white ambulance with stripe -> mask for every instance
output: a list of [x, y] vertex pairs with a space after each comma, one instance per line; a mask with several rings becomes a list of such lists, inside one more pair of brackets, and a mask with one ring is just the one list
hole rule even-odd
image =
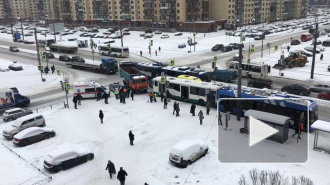
[[94, 82], [82, 82], [76, 83], [72, 86], [74, 94], [74, 95], [78, 95], [79, 92], [83, 98], [96, 98], [96, 93], [100, 88], [102, 93], [107, 92], [108, 94], [110, 93], [109, 90], [97, 82], [93, 81]]

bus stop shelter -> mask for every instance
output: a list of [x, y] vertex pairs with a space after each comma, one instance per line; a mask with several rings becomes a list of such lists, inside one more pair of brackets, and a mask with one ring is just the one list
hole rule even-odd
[[330, 154], [330, 122], [320, 120], [316, 120], [311, 126], [315, 131], [314, 136], [314, 143], [313, 150], [320, 151], [322, 151], [328, 154]]
[[244, 128], [241, 129], [241, 133], [249, 134], [250, 123], [249, 118], [250, 116], [253, 117], [278, 130], [279, 131], [275, 134], [267, 138], [269, 140], [281, 143], [281, 144], [285, 143], [288, 139], [289, 130], [289, 126], [291, 122], [290, 118], [286, 116], [279, 115], [271, 113], [254, 110], [249, 110], [244, 113]]

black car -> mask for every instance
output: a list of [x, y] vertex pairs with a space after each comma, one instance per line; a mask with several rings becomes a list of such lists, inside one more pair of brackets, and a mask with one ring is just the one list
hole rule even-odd
[[153, 33], [153, 31], [148, 29], [148, 30], [145, 31], [145, 33]]
[[212, 47], [212, 51], [216, 51], [223, 50], [224, 46], [223, 44], [216, 44], [216, 45]]
[[85, 60], [79, 56], [74, 56], [70, 59], [74, 62], [80, 62], [85, 63]]
[[17, 134], [13, 137], [13, 143], [18, 146], [26, 146], [43, 140], [48, 139], [55, 136], [55, 131], [51, 129], [47, 128], [34, 127], [30, 127], [30, 128], [25, 129]]
[[14, 47], [10, 46], [9, 49], [11, 52], [19, 52], [19, 49], [16, 47]]
[[[317, 39], [316, 45], [321, 45], [322, 43], [322, 41], [318, 40]], [[311, 45], [314, 45], [314, 41], [313, 41]]]
[[281, 91], [286, 92], [297, 95], [301, 95], [308, 96], [311, 92], [309, 88], [309, 87], [301, 85], [295, 84], [291, 85], [285, 86], [281, 88]]
[[60, 61], [71, 61], [71, 58], [67, 55], [60, 55], [59, 58]]
[[47, 58], [55, 58], [54, 54], [52, 52], [48, 51], [42, 53], [45, 54], [49, 57]]
[[82, 33], [78, 36], [82, 37], [88, 33]]
[[291, 45], [299, 45], [301, 42], [298, 40], [292, 40], [291, 43]]
[[225, 52], [232, 51], [233, 49], [233, 47], [229, 45], [226, 46], [220, 51]]
[[254, 40], [260, 40], [265, 39], [265, 35], [255, 35]]
[[[232, 46], [233, 49], [239, 49], [240, 44], [238, 43], [234, 43]], [[244, 48], [244, 44], [242, 42], [241, 46], [242, 44], [242, 48]]]
[[253, 79], [248, 81], [248, 86], [251, 87], [262, 88], [266, 88], [271, 89], [273, 84], [272, 80], [268, 79], [260, 78], [256, 79]]

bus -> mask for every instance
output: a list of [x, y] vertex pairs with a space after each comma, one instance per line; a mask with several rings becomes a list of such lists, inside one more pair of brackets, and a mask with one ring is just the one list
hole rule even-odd
[[[268, 68], [269, 66], [265, 64], [252, 64], [242, 63], [242, 77], [251, 78], [264, 78], [268, 77]], [[234, 61], [230, 63], [229, 68], [231, 69], [235, 69], [238, 73], [238, 70], [239, 62], [235, 61]]]
[[129, 57], [129, 48], [127, 47], [121, 47], [111, 46], [110, 48], [106, 45], [102, 45], [98, 47], [99, 51], [99, 54], [105, 56], [116, 57], [121, 58], [125, 58]]
[[162, 92], [164, 93], [168, 90], [171, 95], [170, 99], [172, 99], [193, 103], [198, 104], [204, 106], [208, 100], [209, 102], [210, 100], [211, 106], [216, 107], [216, 103], [217, 99], [216, 97], [219, 90], [223, 87], [224, 87], [223, 84], [219, 83], [213, 83], [194, 81], [182, 79], [174, 77], [167, 77], [166, 80], [166, 85], [164, 84], [160, 84], [161, 78], [162, 77], [157, 77], [153, 79], [153, 92], [158, 94]]
[[186, 75], [180, 75], [176, 78], [188, 80], [198, 81], [200, 82], [203, 81], [199, 78], [194, 76]]
[[[303, 123], [303, 127], [302, 130], [307, 131], [307, 121], [308, 119], [307, 112], [309, 112], [309, 130], [312, 130], [311, 126], [318, 118], [318, 106], [316, 102], [312, 100], [301, 100], [297, 99], [285, 100], [281, 100], [284, 98], [300, 98], [286, 93], [280, 93], [272, 91], [267, 90], [253, 89], [243, 89], [241, 94], [241, 98], [249, 98], [249, 100], [241, 100], [242, 111], [242, 115], [244, 115], [245, 111], [252, 109], [252, 110], [256, 110], [280, 115], [290, 117], [294, 122]], [[218, 91], [218, 96], [216, 97], [222, 101], [220, 101], [218, 107], [220, 111], [226, 112], [237, 113], [237, 100], [221, 100], [223, 98], [237, 98], [237, 92], [236, 88], [230, 87], [224, 87]], [[268, 98], [268, 100], [262, 99], [257, 98]], [[309, 108], [307, 101], [309, 102]]]

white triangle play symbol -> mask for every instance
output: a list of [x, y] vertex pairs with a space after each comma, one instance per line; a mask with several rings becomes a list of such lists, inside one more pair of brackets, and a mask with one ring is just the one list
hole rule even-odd
[[278, 130], [258, 120], [253, 117], [249, 116], [250, 130], [249, 146], [252, 146], [261, 141], [278, 132]]

